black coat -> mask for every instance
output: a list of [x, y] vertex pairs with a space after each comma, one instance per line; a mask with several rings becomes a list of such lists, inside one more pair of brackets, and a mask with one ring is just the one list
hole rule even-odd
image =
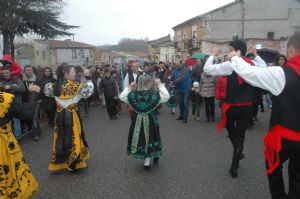
[[103, 93], [104, 91], [104, 96], [107, 97], [113, 97], [118, 96], [117, 86], [116, 84], [116, 80], [112, 78], [103, 78], [100, 83], [99, 87], [100, 93]]

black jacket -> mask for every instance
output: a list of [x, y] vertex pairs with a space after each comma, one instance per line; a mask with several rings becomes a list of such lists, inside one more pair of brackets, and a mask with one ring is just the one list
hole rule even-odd
[[99, 86], [100, 94], [104, 92], [104, 96], [107, 97], [114, 97], [118, 95], [117, 89], [116, 80], [112, 78], [103, 78], [101, 81]]

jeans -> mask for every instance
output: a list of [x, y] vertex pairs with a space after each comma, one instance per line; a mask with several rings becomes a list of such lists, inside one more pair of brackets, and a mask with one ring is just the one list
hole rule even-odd
[[268, 93], [266, 96], [266, 102], [268, 107], [271, 108], [272, 106], [272, 99], [271, 101], [272, 94]]
[[40, 120], [40, 108], [41, 102], [37, 102], [37, 104], [35, 108], [34, 114], [32, 127], [33, 133], [34, 135], [38, 135], [38, 137], [41, 133]]
[[21, 123], [19, 119], [15, 118], [13, 118], [13, 132], [16, 138], [19, 139], [20, 139], [22, 134]]
[[180, 112], [180, 116], [178, 116], [184, 119], [187, 119], [188, 118], [189, 108], [189, 104], [190, 90], [188, 87], [185, 91], [181, 91], [177, 90], [176, 93], [177, 100], [179, 105]]

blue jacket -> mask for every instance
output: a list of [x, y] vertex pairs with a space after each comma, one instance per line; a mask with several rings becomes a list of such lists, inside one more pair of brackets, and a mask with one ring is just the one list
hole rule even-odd
[[175, 84], [177, 90], [178, 89], [180, 91], [185, 91], [186, 89], [190, 89], [191, 85], [190, 71], [183, 65], [180, 66], [180, 67], [176, 69], [172, 75], [173, 84]]

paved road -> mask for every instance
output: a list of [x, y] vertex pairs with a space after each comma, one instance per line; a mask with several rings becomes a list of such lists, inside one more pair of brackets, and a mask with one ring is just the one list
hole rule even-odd
[[242, 160], [239, 172], [239, 178], [233, 179], [229, 177], [228, 170], [231, 162], [232, 148], [230, 143], [226, 136], [217, 134], [213, 124], [205, 124], [204, 115], [202, 111], [202, 121], [198, 122], [190, 119], [187, 125], [175, 120], [175, 116], [170, 115], [169, 110], [164, 108], [159, 116], [161, 127], [161, 134], [164, 145], [164, 153], [158, 166], [154, 166], [149, 170], [143, 170], [143, 162], [134, 160], [126, 155], [127, 138], [130, 121], [125, 111], [117, 121], [110, 121], [105, 110], [100, 107], [94, 107], [88, 119], [84, 119], [84, 125], [91, 152], [91, 158], [87, 169], [79, 173], [62, 172], [58, 174], [52, 174], [47, 170], [52, 144], [52, 128], [45, 127], [40, 142], [34, 142], [30, 137], [26, 137], [20, 142], [27, 161], [40, 184], [40, 193], [34, 198], [41, 199], [139, 199], [155, 198], [163, 199], [270, 199], [264, 167], [262, 141], [268, 125], [269, 111], [258, 116], [260, 120], [252, 131], [247, 132], [245, 148], [246, 159]]

